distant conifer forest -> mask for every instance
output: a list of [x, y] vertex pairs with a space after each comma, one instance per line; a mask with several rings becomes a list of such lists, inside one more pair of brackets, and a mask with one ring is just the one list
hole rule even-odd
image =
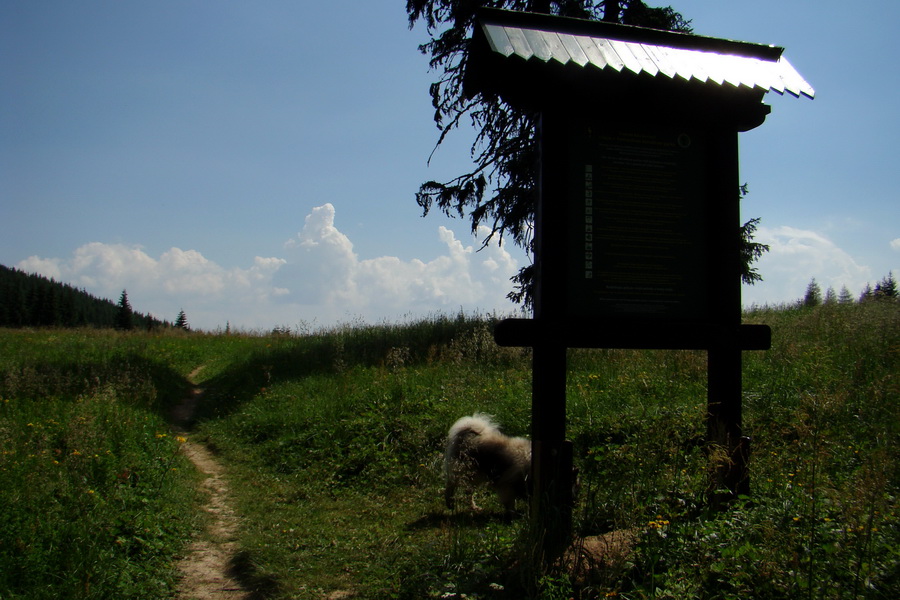
[[18, 328], [23, 327], [86, 327], [128, 329], [146, 329], [173, 327], [172, 323], [133, 311], [124, 290], [118, 304], [110, 300], [95, 297], [86, 291], [39, 275], [26, 273], [0, 264], [0, 327]]

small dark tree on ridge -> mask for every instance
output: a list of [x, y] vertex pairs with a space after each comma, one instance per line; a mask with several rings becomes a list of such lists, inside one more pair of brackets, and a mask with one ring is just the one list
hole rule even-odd
[[119, 330], [128, 331], [132, 330], [134, 326], [133, 319], [133, 311], [127, 296], [127, 291], [123, 290], [117, 305], [117, 311], [114, 324], [115, 329]]
[[180, 328], [186, 330], [190, 329], [184, 310], [182, 308], [179, 312], [174, 324], [175, 328]]

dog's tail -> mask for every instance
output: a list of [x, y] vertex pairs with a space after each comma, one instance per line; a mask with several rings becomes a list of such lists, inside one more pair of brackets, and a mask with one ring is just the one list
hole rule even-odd
[[489, 432], [498, 432], [498, 425], [493, 421], [491, 416], [479, 412], [471, 416], [462, 417], [455, 422], [449, 431], [445, 449], [445, 469], [449, 472], [454, 461], [459, 458], [462, 447], [472, 437], [484, 435]]

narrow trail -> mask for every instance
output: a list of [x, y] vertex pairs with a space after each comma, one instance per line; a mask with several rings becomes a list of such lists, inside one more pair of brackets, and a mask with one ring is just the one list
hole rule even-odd
[[[201, 487], [208, 493], [208, 499], [202, 508], [212, 517], [207, 529], [188, 546], [186, 555], [179, 561], [177, 568], [181, 575], [176, 600], [250, 600], [250, 593], [230, 573], [230, 568], [237, 551], [236, 537], [239, 521], [230, 501], [229, 485], [223, 467], [205, 445], [190, 440], [191, 425], [198, 402], [202, 399], [203, 389], [194, 385], [191, 390], [170, 413], [173, 431], [186, 438], [181, 450], [206, 477]], [[191, 372], [188, 378], [193, 383], [203, 366]]]

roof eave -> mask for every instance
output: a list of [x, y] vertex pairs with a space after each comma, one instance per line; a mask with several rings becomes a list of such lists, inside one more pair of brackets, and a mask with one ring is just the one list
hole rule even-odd
[[612, 24], [508, 11], [486, 9], [479, 13], [481, 20], [476, 24], [464, 82], [464, 93], [471, 97], [480, 94], [496, 94], [511, 104], [527, 109], [542, 110], [552, 106], [562, 107], [607, 105], [619, 98], [626, 105], [636, 104], [649, 109], [666, 111], [672, 101], [688, 112], [706, 111], [711, 106], [731, 107], [731, 112], [747, 111], [749, 119], [736, 114], [732, 117], [744, 124], [761, 123], [770, 109], [760, 102], [767, 91], [813, 98], [815, 92], [782, 56], [783, 48]]

